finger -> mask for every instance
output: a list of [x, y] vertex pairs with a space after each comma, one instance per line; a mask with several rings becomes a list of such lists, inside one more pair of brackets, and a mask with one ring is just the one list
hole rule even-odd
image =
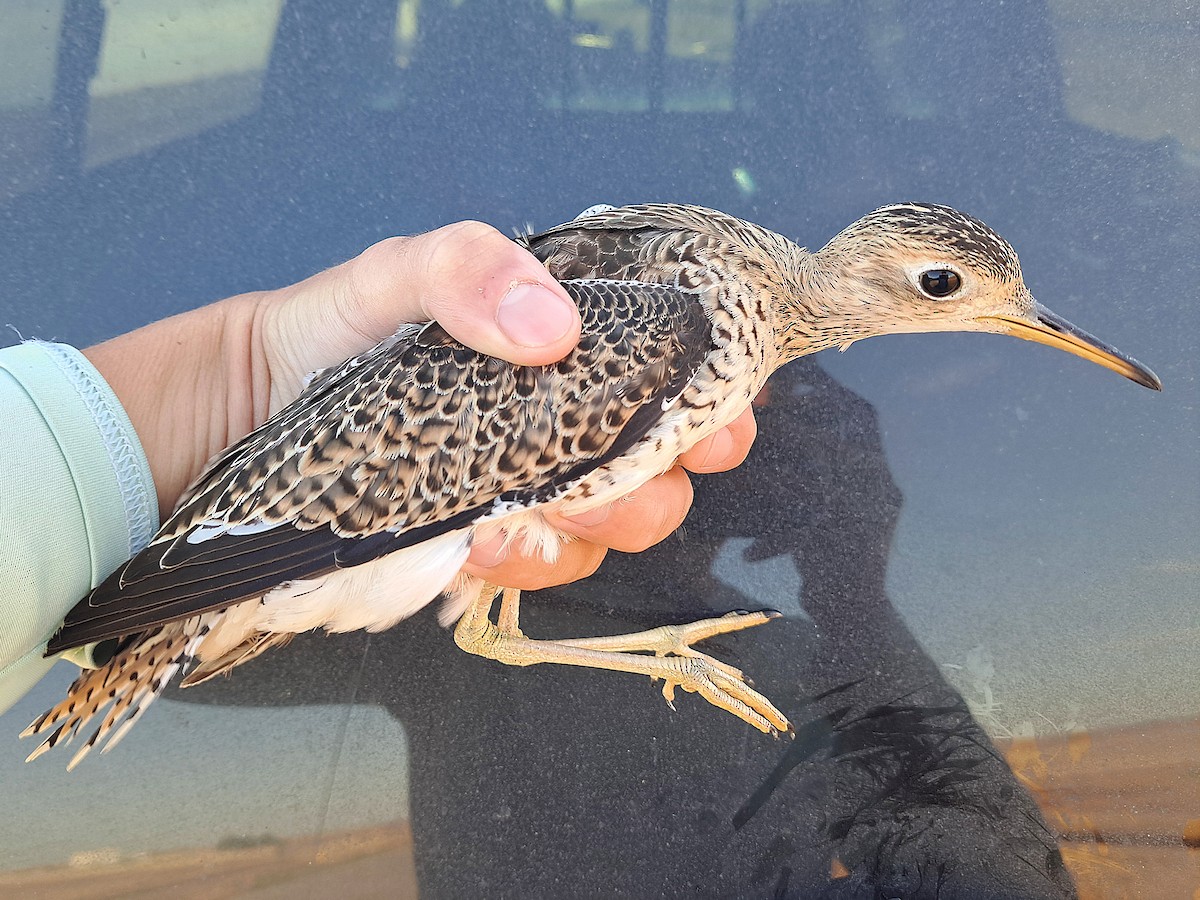
[[605, 557], [606, 548], [588, 541], [577, 541], [563, 545], [558, 558], [553, 564], [545, 562], [540, 556], [532, 557], [521, 552], [518, 545], [511, 545], [501, 552], [502, 534], [473, 548], [464, 571], [498, 585], [526, 590], [535, 590], [580, 580], [594, 573]]
[[346, 265], [346, 288], [341, 294], [344, 317], [354, 329], [381, 338], [393, 332], [399, 323], [436, 320], [455, 338], [481, 352], [524, 365], [550, 364], [564, 357], [576, 344], [580, 331], [580, 316], [572, 299], [533, 255], [493, 228], [480, 222], [459, 222], [416, 237], [390, 239], [376, 244]]
[[691, 506], [693, 493], [689, 478], [681, 468], [677, 467], [641, 486], [626, 498], [575, 517], [565, 517], [550, 512], [547, 517], [551, 524], [592, 543], [625, 552], [640, 552], [662, 541], [681, 525]]
[[701, 473], [725, 471], [735, 467], [744, 461], [749, 452], [757, 433], [757, 425], [751, 408], [747, 407], [739, 417], [727, 427], [704, 439], [680, 457], [679, 462], [690, 471]]

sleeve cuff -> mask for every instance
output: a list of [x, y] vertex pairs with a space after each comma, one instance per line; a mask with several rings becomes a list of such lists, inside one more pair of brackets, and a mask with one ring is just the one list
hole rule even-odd
[[47, 639], [56, 631], [68, 609], [127, 559], [148, 544], [157, 526], [157, 498], [146, 457], [130, 420], [109, 385], [79, 351], [62, 344], [31, 341], [0, 351], [0, 392], [10, 428], [0, 436], [7, 471], [0, 480], [0, 504], [6, 512], [0, 523], [0, 571], [4, 576], [4, 592], [0, 599], [0, 710], [44, 673], [53, 661], [40, 659]]
[[72, 473], [74, 484], [89, 522], [95, 512], [109, 517], [118, 512], [124, 529], [99, 528], [93, 536], [93, 587], [125, 560], [148, 545], [158, 526], [157, 500], [148, 460], [125, 410], [103, 377], [77, 349], [61, 343], [28, 341], [5, 352], [2, 366], [22, 383], [52, 431]]

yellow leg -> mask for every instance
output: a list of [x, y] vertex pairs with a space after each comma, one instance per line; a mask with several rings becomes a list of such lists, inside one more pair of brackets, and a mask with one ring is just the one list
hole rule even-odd
[[502, 593], [500, 610], [497, 624], [500, 632], [508, 635], [523, 636], [519, 628], [519, 615], [520, 591], [515, 589], [504, 589]]
[[[664, 681], [663, 694], [673, 709], [675, 687], [695, 693], [767, 734], [793, 731], [786, 717], [766, 698], [752, 689], [741, 671], [693, 649], [690, 644], [713, 636], [763, 624], [778, 614], [736, 612], [686, 625], [666, 626], [628, 635], [555, 641], [530, 640], [518, 630], [520, 591], [504, 589], [498, 627], [490, 621], [490, 612], [499, 588], [486, 584], [481, 594], [461, 618], [454, 633], [457, 646], [470, 653], [517, 666], [551, 663], [581, 666], [640, 674]], [[636, 651], [654, 652], [652, 657]]]

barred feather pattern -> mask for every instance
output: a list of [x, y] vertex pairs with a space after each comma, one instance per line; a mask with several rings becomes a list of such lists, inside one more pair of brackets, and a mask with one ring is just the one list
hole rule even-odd
[[195, 652], [196, 643], [207, 631], [204, 615], [185, 620], [166, 624], [139, 635], [137, 640], [127, 641], [107, 664], [95, 669], [85, 669], [71, 686], [65, 699], [36, 719], [20, 736], [27, 737], [54, 729], [29, 755], [26, 761], [31, 761], [61, 744], [70, 745], [87, 724], [109, 707], [101, 722], [77, 750], [66, 769], [72, 770], [99, 744], [103, 754], [115, 747]]

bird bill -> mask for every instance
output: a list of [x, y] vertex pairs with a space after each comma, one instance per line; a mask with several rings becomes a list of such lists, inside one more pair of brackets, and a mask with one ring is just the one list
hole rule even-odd
[[1162, 390], [1161, 381], [1149, 368], [1037, 303], [1035, 309], [1036, 321], [1005, 315], [980, 317], [1000, 324], [1005, 332], [1017, 337], [1057, 348], [1081, 357], [1116, 372], [1137, 383], [1154, 390]]

